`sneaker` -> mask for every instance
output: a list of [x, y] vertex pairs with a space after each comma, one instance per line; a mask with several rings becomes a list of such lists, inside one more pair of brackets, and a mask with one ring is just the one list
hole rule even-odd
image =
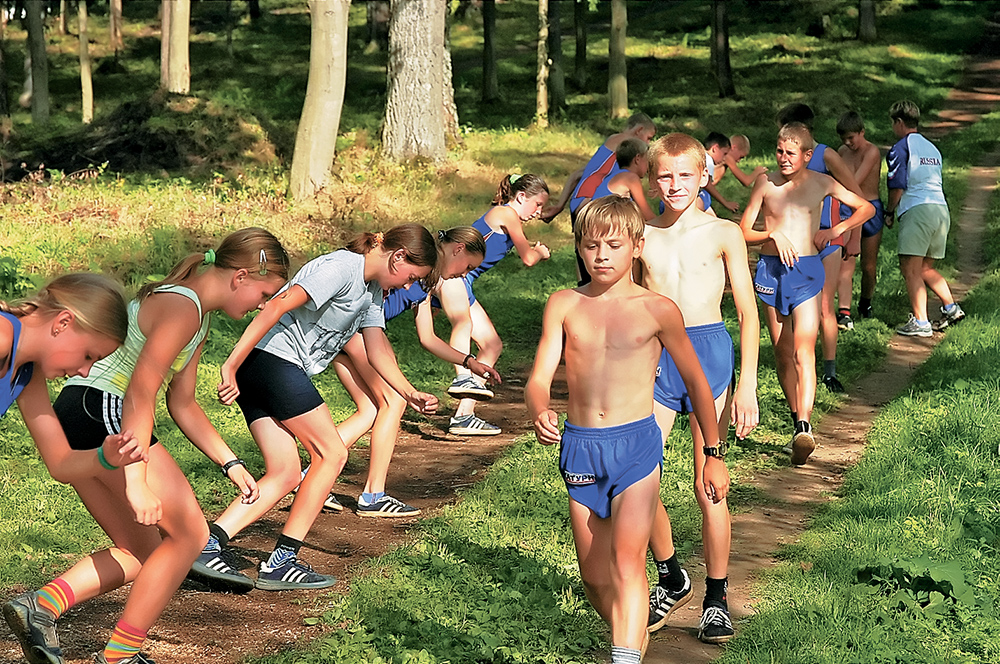
[[933, 333], [931, 324], [928, 322], [921, 325], [913, 315], [911, 314], [907, 323], [895, 330], [898, 334], [906, 336], [931, 337]]
[[359, 498], [357, 505], [357, 512], [358, 516], [367, 517], [412, 517], [420, 514], [420, 510], [386, 494], [371, 504], [366, 504]]
[[[155, 664], [154, 660], [151, 659], [141, 653], [137, 653], [131, 657], [120, 661], [119, 664]], [[99, 653], [95, 653], [94, 658], [94, 664], [108, 664], [103, 652]]]
[[260, 564], [259, 573], [255, 586], [259, 589], [272, 591], [302, 589], [319, 589], [333, 586], [337, 581], [336, 577], [323, 575], [316, 573], [309, 564], [296, 558], [293, 558], [278, 566], [271, 569], [265, 561]]
[[836, 316], [838, 329], [843, 330], [854, 330], [854, 323], [849, 313], [843, 312], [838, 312]]
[[61, 651], [55, 627], [55, 619], [52, 614], [38, 604], [38, 595], [34, 592], [28, 592], [14, 598], [3, 606], [4, 618], [19, 641], [26, 659], [31, 664], [65, 664], [65, 660]]
[[493, 398], [494, 394], [479, 377], [472, 375], [462, 375], [455, 378], [447, 391], [449, 395], [455, 398], [462, 399], [488, 400]]
[[323, 507], [330, 510], [338, 512], [342, 512], [344, 509], [343, 505], [341, 504], [332, 492], [330, 492], [324, 502]]
[[453, 435], [475, 436], [476, 435], [494, 435], [502, 433], [500, 428], [486, 422], [473, 414], [459, 417], [451, 417], [448, 432]]
[[734, 635], [734, 630], [728, 610], [724, 607], [711, 603], [703, 612], [698, 629], [698, 639], [704, 643], [717, 644], [727, 643]]
[[859, 305], [858, 313], [859, 317], [863, 319], [870, 319], [874, 317], [873, 309], [871, 305], [866, 306], [868, 307], [862, 308]]
[[791, 448], [791, 464], [798, 466], [804, 465], [816, 446], [814, 437], [812, 433], [811, 427], [808, 422], [803, 421], [796, 424], [796, 431], [793, 437]]
[[831, 393], [845, 393], [845, 388], [836, 376], [824, 376], [822, 379], [822, 383]]
[[940, 308], [942, 316], [939, 320], [932, 322], [932, 329], [936, 331], [942, 331], [951, 325], [965, 318], [966, 314], [957, 303], [951, 313], [946, 312], [944, 307]]
[[188, 573], [187, 578], [200, 582], [214, 589], [236, 592], [248, 592], [254, 588], [254, 581], [233, 568], [225, 559], [223, 551], [203, 551], [194, 563]]
[[649, 602], [649, 614], [647, 626], [647, 632], [654, 632], [664, 626], [672, 613], [685, 604], [693, 597], [693, 589], [688, 573], [682, 569], [684, 583], [681, 589], [675, 591], [669, 590], [658, 584], [654, 585], [650, 593]]

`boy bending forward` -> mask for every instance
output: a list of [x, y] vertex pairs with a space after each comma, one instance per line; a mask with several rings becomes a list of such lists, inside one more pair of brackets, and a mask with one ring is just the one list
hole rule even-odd
[[[538, 440], [546, 445], [561, 442], [560, 467], [569, 492], [569, 510], [583, 584], [590, 602], [611, 627], [613, 664], [639, 662], [645, 641], [648, 615], [645, 557], [658, 498], [663, 449], [662, 437], [652, 414], [654, 377], [662, 349], [670, 353], [690, 394], [695, 412], [702, 421], [714, 421], [715, 412], [712, 394], [684, 328], [683, 318], [673, 301], [638, 286], [631, 279], [632, 263], [642, 253], [644, 222], [634, 202], [617, 196], [609, 196], [591, 201], [581, 208], [575, 231], [577, 247], [592, 281], [585, 286], [553, 293], [544, 311], [542, 335], [532, 374], [526, 387], [526, 399]], [[549, 408], [550, 388], [564, 345], [569, 400], [565, 433], [560, 436], [557, 414]], [[728, 471], [721, 459], [705, 464], [702, 481], [707, 496], [716, 503], [724, 498], [729, 486]], [[706, 434], [706, 445], [719, 446], [718, 431], [712, 428]]]

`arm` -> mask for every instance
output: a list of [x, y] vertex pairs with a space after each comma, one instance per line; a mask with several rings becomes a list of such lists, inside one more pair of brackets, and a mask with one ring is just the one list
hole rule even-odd
[[550, 254], [548, 248], [539, 242], [531, 245], [524, 234], [522, 221], [510, 207], [495, 208], [491, 213], [501, 215], [500, 222], [505, 232], [511, 239], [517, 252], [525, 266], [530, 267], [535, 265], [543, 260], [547, 260]]
[[892, 227], [894, 223], [895, 219], [896, 210], [900, 202], [902, 196], [905, 190], [903, 189], [889, 189], [888, 204], [885, 210], [885, 225], [888, 227]]
[[735, 425], [737, 438], [743, 439], [759, 424], [759, 408], [756, 394], [760, 331], [759, 318], [755, 294], [748, 264], [746, 245], [737, 233], [727, 237], [723, 245], [723, 252], [737, 313], [740, 329], [740, 373], [731, 408], [731, 420]]
[[638, 207], [645, 221], [649, 221], [656, 217], [646, 198], [644, 189], [641, 178], [634, 174], [629, 173], [630, 177], [624, 181], [627, 186], [631, 197]]
[[739, 206], [737, 203], [730, 201], [724, 197], [722, 195], [718, 190], [715, 184], [710, 180], [703, 188], [716, 200], [727, 209], [731, 212], [735, 213], [739, 211]]
[[532, 372], [525, 387], [525, 399], [538, 441], [546, 445], [556, 444], [562, 439], [558, 427], [558, 414], [549, 408], [551, 384], [561, 359], [563, 344], [563, 307], [561, 303], [564, 298], [558, 293], [551, 295], [544, 310], [542, 332]]
[[310, 299], [308, 294], [301, 286], [293, 285], [269, 301], [248, 326], [220, 369], [221, 381], [217, 388], [220, 401], [227, 405], [232, 404], [239, 395], [235, 377], [236, 371], [254, 347], [285, 313], [306, 304]]
[[764, 166], [759, 166], [753, 170], [750, 174], [746, 174], [728, 154], [724, 162], [728, 169], [744, 187], [748, 187], [752, 186], [756, 178], [767, 171]]
[[482, 377], [493, 380], [498, 383], [502, 382], [500, 374], [491, 366], [481, 363], [473, 356], [470, 360], [469, 355], [452, 347], [437, 336], [434, 329], [432, 309], [429, 297], [417, 306], [415, 314], [415, 322], [419, 341], [426, 350], [444, 361], [453, 364], [464, 366]]
[[798, 252], [789, 240], [777, 229], [760, 231], [754, 229], [753, 227], [763, 207], [766, 192], [770, 183], [766, 175], [762, 174], [757, 178], [748, 203], [740, 223], [746, 245], [755, 245], [773, 241], [779, 256], [785, 265], [794, 265], [798, 259]]
[[560, 213], [565, 207], [582, 177], [584, 169], [581, 168], [570, 174], [563, 188], [557, 201], [548, 205], [541, 211], [540, 218], [545, 221], [549, 221]]
[[[204, 345], [203, 341], [184, 369], [174, 375], [166, 391], [166, 405], [171, 416], [186, 437], [208, 457], [220, 467], [230, 461], [238, 458], [214, 427], [194, 397], [197, 384], [197, 367]], [[228, 471], [226, 475], [240, 491], [243, 503], [253, 503], [259, 495], [255, 479], [243, 465], [234, 465]]]
[[408, 402], [410, 406], [421, 413], [430, 414], [436, 411], [439, 400], [433, 395], [417, 391], [409, 382], [399, 369], [394, 353], [383, 329], [379, 327], [366, 327], [361, 330], [365, 345], [368, 359], [372, 366], [388, 384]]
[[830, 181], [831, 187], [827, 194], [833, 197], [854, 210], [851, 216], [842, 222], [827, 229], [820, 229], [814, 237], [814, 245], [819, 249], [826, 247], [835, 239], [862, 225], [874, 215], [875, 211], [873, 205], [859, 195], [849, 190], [837, 181]]
[[872, 145], [870, 150], [863, 155], [861, 163], [854, 174], [855, 178], [858, 183], [864, 182], [871, 174], [873, 170], [877, 171], [880, 167], [881, 157], [879, 150], [876, 146]]

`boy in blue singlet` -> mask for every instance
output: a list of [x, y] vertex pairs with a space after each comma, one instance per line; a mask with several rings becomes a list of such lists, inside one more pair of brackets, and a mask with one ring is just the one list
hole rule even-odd
[[[792, 465], [803, 465], [815, 448], [810, 421], [816, 390], [815, 345], [820, 320], [819, 296], [824, 287], [825, 273], [822, 260], [831, 251], [832, 242], [862, 224], [874, 214], [874, 206], [832, 178], [807, 169], [806, 165], [813, 154], [814, 141], [806, 125], [794, 121], [779, 130], [776, 152], [778, 171], [758, 177], [741, 221], [744, 237], [748, 245], [763, 245], [755, 279], [755, 291], [767, 307], [767, 323], [774, 347], [778, 377], [795, 422], [795, 430], [790, 450]], [[825, 196], [830, 196], [854, 209], [854, 213], [845, 221], [830, 228], [820, 229], [819, 209]], [[760, 213], [764, 214], [765, 230], [757, 231], [753, 227]]]
[[647, 157], [648, 145], [645, 141], [637, 138], [629, 138], [622, 142], [615, 151], [616, 163], [619, 170], [615, 173], [608, 175], [597, 188], [593, 198], [599, 198], [613, 194], [632, 199], [637, 205], [644, 218], [648, 221], [656, 216], [652, 210], [646, 198], [646, 192], [642, 179], [648, 169], [648, 161]]

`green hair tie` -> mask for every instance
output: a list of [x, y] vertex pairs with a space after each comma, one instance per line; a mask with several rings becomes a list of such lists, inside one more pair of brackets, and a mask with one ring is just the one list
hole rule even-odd
[[509, 175], [509, 181], [512, 185], [523, 176], [519, 174], [511, 174], [513, 175]]
[[210, 265], [214, 264], [216, 259], [216, 252], [212, 249], [210, 249], [204, 253], [204, 263]]

